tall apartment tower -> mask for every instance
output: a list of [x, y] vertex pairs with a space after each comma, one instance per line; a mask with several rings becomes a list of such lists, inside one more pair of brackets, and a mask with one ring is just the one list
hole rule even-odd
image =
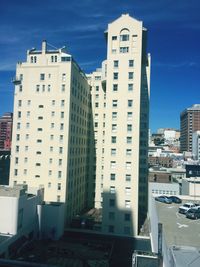
[[95, 208], [102, 208], [102, 229], [103, 233], [133, 236], [137, 236], [144, 221], [147, 213], [148, 185], [148, 163], [147, 159], [148, 139], [149, 101], [150, 79], [150, 56], [146, 54], [146, 40], [147, 30], [143, 27], [143, 23], [133, 18], [126, 14], [109, 24], [105, 34], [107, 42], [107, 58], [103, 63], [101, 69], [88, 76], [89, 81], [92, 88], [92, 106], [94, 122], [94, 134], [96, 150], [96, 171]]
[[44, 200], [48, 202], [62, 202], [66, 203], [66, 217], [68, 221], [86, 207], [90, 201], [87, 197], [88, 183], [90, 174], [88, 170], [89, 132], [90, 94], [90, 88], [84, 74], [74, 60], [71, 55], [67, 54], [64, 48], [56, 50], [48, 50], [46, 40], [42, 44], [42, 50], [38, 50], [32, 49], [27, 52], [27, 61], [22, 63], [17, 64], [15, 83], [14, 116], [11, 169], [10, 170], [10, 185], [17, 184], [27, 184], [31, 187], [44, 187], [45, 191]]
[[9, 112], [5, 113], [4, 113], [2, 117], [0, 117], [0, 150], [9, 151], [10, 151], [11, 147], [12, 132], [13, 114]]
[[192, 152], [192, 138], [193, 132], [198, 131], [200, 130], [200, 104], [194, 104], [193, 106], [186, 109], [181, 113], [180, 118], [180, 148], [181, 152], [185, 151]]

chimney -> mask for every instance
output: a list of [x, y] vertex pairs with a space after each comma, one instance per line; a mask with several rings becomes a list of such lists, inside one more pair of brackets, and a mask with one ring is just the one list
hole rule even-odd
[[47, 44], [46, 40], [43, 40], [42, 43], [42, 54], [45, 54], [47, 49]]

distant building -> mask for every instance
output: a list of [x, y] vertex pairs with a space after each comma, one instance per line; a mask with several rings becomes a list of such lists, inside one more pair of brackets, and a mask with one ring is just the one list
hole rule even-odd
[[200, 197], [200, 177], [192, 177], [188, 178], [183, 178], [182, 181], [182, 195], [186, 195], [193, 196], [195, 201], [196, 196]]
[[186, 178], [195, 177], [200, 177], [200, 165], [195, 165], [187, 164], [185, 165], [186, 171]]
[[193, 133], [192, 140], [192, 151], [193, 159], [196, 160], [200, 161], [200, 131], [197, 131]]
[[200, 104], [196, 104], [191, 107], [186, 109], [181, 113], [180, 118], [180, 125], [181, 127], [180, 132], [181, 130], [180, 137], [180, 148], [181, 152], [185, 151], [192, 152], [192, 138], [193, 132], [200, 130]]
[[10, 164], [10, 153], [12, 152], [4, 150], [3, 150], [1, 151], [0, 152], [0, 185], [8, 185], [9, 183]]
[[5, 114], [1, 117], [0, 118], [0, 151], [3, 150], [10, 151], [11, 149], [12, 132], [13, 114], [8, 112], [7, 113], [3, 113]]
[[173, 159], [170, 157], [155, 157], [149, 156], [148, 160], [149, 164], [149, 167], [154, 166], [160, 166], [168, 168], [172, 168], [173, 166]]

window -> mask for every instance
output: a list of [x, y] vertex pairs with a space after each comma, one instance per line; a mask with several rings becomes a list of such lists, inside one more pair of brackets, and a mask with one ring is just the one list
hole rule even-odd
[[18, 174], [18, 169], [14, 169], [14, 175], [17, 176]]
[[117, 107], [118, 103], [118, 101], [116, 100], [112, 100], [112, 107], [115, 108]]
[[57, 202], [60, 202], [61, 198], [60, 195], [57, 195]]
[[97, 86], [95, 87], [96, 91], [99, 91], [99, 86]]
[[124, 216], [124, 220], [126, 221], [130, 221], [131, 219], [131, 217], [130, 213], [125, 213]]
[[36, 85], [36, 92], [39, 92], [40, 88], [40, 85]]
[[114, 181], [116, 177], [116, 174], [115, 173], [111, 173], [110, 176], [110, 180]]
[[41, 128], [37, 128], [37, 131], [43, 131], [43, 129]]
[[61, 142], [63, 142], [63, 135], [60, 135], [59, 140]]
[[51, 188], [51, 183], [49, 182], [48, 184], [48, 188]]
[[113, 212], [109, 212], [109, 220], [115, 220], [115, 213]]
[[134, 76], [133, 72], [129, 72], [128, 75], [128, 79], [133, 79], [133, 74]]
[[129, 60], [129, 67], [134, 67], [134, 60]]
[[37, 155], [41, 155], [42, 154], [41, 151], [37, 151], [36, 153]]
[[129, 51], [129, 47], [120, 47], [120, 53], [128, 53]]
[[63, 147], [59, 147], [59, 153], [62, 154], [63, 152]]
[[37, 139], [37, 143], [42, 143], [42, 140], [41, 139]]
[[113, 84], [113, 91], [118, 91], [118, 84]]
[[110, 192], [111, 194], [115, 194], [116, 193], [115, 188], [115, 186], [110, 186]]
[[54, 123], [51, 123], [51, 128], [53, 129], [55, 125]]
[[19, 158], [17, 156], [15, 159], [15, 164], [18, 164], [19, 160]]
[[59, 159], [58, 161], [58, 165], [61, 166], [62, 164], [62, 159]]
[[61, 178], [62, 176], [62, 172], [60, 171], [58, 171], [58, 178]]
[[116, 150], [117, 149], [113, 148], [111, 150], [111, 155], [114, 156], [116, 155]]
[[16, 146], [16, 147], [15, 151], [18, 152], [19, 152], [19, 146]]
[[41, 164], [40, 163], [36, 163], [36, 166], [41, 166]]
[[125, 200], [125, 208], [131, 208], [131, 201], [129, 200]]
[[61, 61], [64, 62], [71, 61], [71, 57], [61, 57]]
[[40, 80], [45, 80], [45, 74], [43, 73], [41, 74], [40, 75]]
[[132, 132], [132, 124], [127, 124], [127, 132]]
[[40, 116], [39, 115], [38, 120], [43, 120], [43, 118], [44, 117]]
[[116, 143], [117, 137], [115, 136], [111, 136], [111, 143]]
[[64, 112], [61, 112], [60, 117], [63, 118], [64, 118]]
[[113, 78], [114, 80], [118, 80], [118, 72], [114, 72], [113, 74]]
[[61, 190], [61, 183], [58, 183], [57, 185], [57, 189], [58, 191]]
[[65, 92], [65, 84], [62, 84], [61, 91], [64, 92]]
[[18, 121], [17, 126], [18, 131], [19, 130], [21, 125]]
[[126, 143], [129, 144], [133, 143], [132, 142], [132, 137], [129, 137], [129, 135], [126, 139]]
[[27, 115], [26, 113], [27, 117], [30, 117], [30, 111], [27, 111]]
[[61, 123], [60, 126], [60, 130], [64, 130], [64, 123]]
[[29, 134], [26, 134], [25, 137], [26, 140], [30, 139], [29, 138]]
[[119, 64], [119, 61], [118, 60], [114, 60], [113, 63], [114, 68], [118, 68]]
[[110, 164], [110, 168], [115, 168], [116, 166], [116, 161], [111, 161]]
[[108, 232], [110, 233], [114, 233], [114, 226], [113, 225], [109, 225], [108, 228]]
[[126, 169], [131, 169], [131, 162], [126, 162]]
[[49, 93], [51, 89], [51, 85], [48, 85], [48, 91]]
[[30, 128], [30, 123], [26, 123], [26, 127], [27, 129]]
[[125, 226], [124, 229], [124, 234], [129, 235], [130, 235], [130, 227], [129, 226]]
[[127, 182], [131, 181], [131, 175], [130, 174], [126, 174], [125, 178]]
[[65, 104], [65, 100], [61, 100], [61, 106], [62, 108]]
[[49, 164], [52, 164], [53, 160], [52, 158], [49, 158]]
[[117, 40], [117, 36], [112, 36], [112, 40]]
[[133, 84], [131, 83], [129, 84], [128, 85], [128, 91], [133, 91]]
[[130, 195], [131, 193], [131, 188], [130, 187], [126, 187], [125, 190], [126, 195]]
[[112, 124], [112, 132], [116, 132], [117, 130], [117, 124]]
[[132, 154], [132, 149], [126, 149], [126, 156], [131, 156]]
[[50, 135], [50, 140], [53, 140], [54, 139], [54, 135]]
[[22, 105], [22, 100], [18, 100], [18, 107], [21, 107]]
[[20, 134], [17, 134], [16, 136], [16, 140], [19, 141], [20, 139]]
[[27, 175], [27, 169], [24, 169], [23, 171], [24, 175]]
[[30, 106], [31, 104], [31, 100], [27, 100], [27, 105]]
[[129, 108], [133, 106], [133, 100], [128, 100], [128, 106]]
[[113, 120], [117, 119], [117, 112], [112, 112], [112, 118]]
[[66, 81], [66, 74], [64, 72], [62, 75], [62, 81]]
[[18, 111], [18, 118], [21, 118], [21, 111]]
[[51, 114], [52, 117], [56, 116], [55, 115], [55, 111], [52, 111]]
[[55, 100], [51, 100], [53, 101], [51, 102], [54, 107], [55, 104]]
[[127, 112], [127, 119], [130, 120], [132, 119], [132, 112]]
[[109, 199], [109, 205], [110, 207], [114, 207], [115, 205], [115, 199]]
[[120, 35], [120, 41], [129, 41], [129, 35], [127, 34], [122, 34], [124, 35]]

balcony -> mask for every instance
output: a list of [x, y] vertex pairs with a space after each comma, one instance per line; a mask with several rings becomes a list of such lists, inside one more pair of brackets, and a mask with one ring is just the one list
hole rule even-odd
[[16, 77], [13, 77], [12, 80], [11, 80], [14, 85], [20, 85], [21, 83], [21, 82], [20, 78]]

